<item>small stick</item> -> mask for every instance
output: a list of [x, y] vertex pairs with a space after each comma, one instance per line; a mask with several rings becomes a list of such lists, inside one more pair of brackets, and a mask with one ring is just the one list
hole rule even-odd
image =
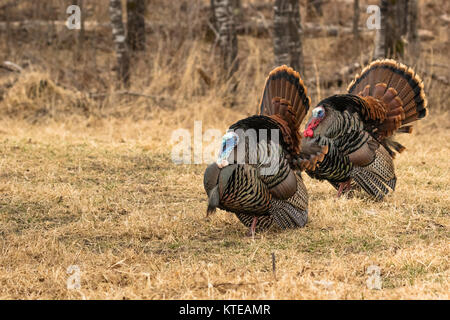
[[4, 61], [1, 65], [0, 63], [0, 68], [6, 69], [7, 70], [11, 72], [15, 72], [19, 73], [24, 70], [23, 69], [23, 68], [19, 66], [20, 65], [14, 63], [10, 61]]
[[276, 276], [276, 262], [275, 253], [272, 253], [272, 269], [275, 280], [277, 279]]

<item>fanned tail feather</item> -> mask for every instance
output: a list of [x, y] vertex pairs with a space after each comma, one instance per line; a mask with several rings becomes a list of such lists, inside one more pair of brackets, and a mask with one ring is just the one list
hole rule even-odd
[[287, 151], [293, 156], [299, 156], [301, 141], [301, 136], [299, 128], [301, 123], [309, 109], [310, 103], [310, 99], [307, 95], [307, 90], [298, 72], [294, 71], [293, 69], [283, 65], [271, 71], [266, 81], [260, 104], [260, 115], [269, 117], [277, 122], [283, 136], [283, 139], [288, 145]]
[[390, 59], [384, 59], [375, 61], [365, 68], [351, 83], [348, 88], [348, 93], [364, 97], [369, 109], [373, 109], [381, 103], [385, 106], [386, 112], [384, 116], [371, 120], [378, 120], [380, 124], [376, 127], [376, 135], [380, 138], [385, 140], [383, 144], [390, 154], [394, 156], [394, 151], [401, 152], [406, 148], [389, 138], [391, 136], [396, 133], [411, 133], [412, 129], [411, 125], [406, 125], [412, 122], [425, 117], [427, 113], [427, 101], [424, 90], [423, 82], [419, 76], [410, 68], [403, 64]]
[[395, 155], [392, 151], [392, 149], [399, 153], [403, 152], [406, 148], [402, 145], [396, 141], [393, 140], [389, 138], [385, 140], [385, 142], [387, 146], [387, 150], [393, 158]]
[[381, 124], [378, 128], [378, 132], [386, 137], [390, 136], [397, 132], [402, 132], [407, 133], [411, 132], [410, 126], [404, 126], [407, 124], [427, 116], [427, 101], [424, 90], [423, 82], [419, 76], [410, 68], [403, 64], [390, 59], [384, 59], [375, 61], [365, 68], [351, 83], [348, 88], [349, 93], [365, 97], [371, 97], [383, 102], [387, 107], [386, 119]]
[[267, 78], [262, 97], [260, 107], [260, 114], [269, 116], [277, 114], [280, 114], [282, 118], [288, 122], [288, 123], [292, 121], [290, 118], [292, 115], [295, 128], [298, 129], [301, 123], [309, 109], [310, 105], [310, 99], [307, 93], [307, 89], [302, 80], [299, 73], [290, 68], [285, 65], [273, 69]]
[[397, 133], [409, 133], [409, 134], [413, 132], [413, 127], [409, 125], [405, 125], [407, 126], [403, 126], [397, 130]]

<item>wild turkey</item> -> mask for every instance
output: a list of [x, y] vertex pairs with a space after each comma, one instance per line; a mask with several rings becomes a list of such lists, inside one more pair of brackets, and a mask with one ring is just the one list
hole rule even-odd
[[427, 104], [422, 81], [418, 75], [410, 68], [393, 60], [385, 59], [375, 61], [365, 68], [351, 83], [348, 88], [348, 94], [335, 95], [322, 100], [313, 111], [304, 131], [304, 143], [313, 141], [321, 145], [328, 146], [328, 153], [315, 171], [306, 171], [313, 178], [328, 180], [338, 191], [338, 196], [354, 188], [361, 188], [376, 199], [381, 200], [389, 193], [389, 189], [395, 190], [396, 178], [393, 161], [396, 152], [401, 152], [406, 148], [392, 139], [394, 133], [412, 133], [412, 127], [410, 123], [426, 116], [427, 112]]
[[263, 230], [274, 224], [281, 228], [302, 227], [306, 224], [308, 200], [307, 192], [299, 172], [295, 169], [314, 169], [317, 162], [322, 160], [327, 148], [313, 143], [304, 145], [304, 150], [300, 150], [301, 133], [299, 127], [309, 108], [310, 102], [306, 89], [297, 71], [282, 65], [271, 72], [266, 82], [260, 106], [260, 114], [243, 119], [232, 125], [222, 139], [222, 147], [217, 161], [208, 166], [204, 175], [204, 187], [209, 199], [207, 216], [218, 208], [233, 212], [244, 225], [250, 228], [250, 233], [254, 234], [255, 230]]

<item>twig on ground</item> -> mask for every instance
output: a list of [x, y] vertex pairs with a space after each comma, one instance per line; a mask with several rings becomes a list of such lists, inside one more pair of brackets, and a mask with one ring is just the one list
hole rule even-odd
[[23, 70], [24, 69], [17, 64], [10, 61], [4, 61], [1, 65], [0, 63], [0, 68], [7, 70], [11, 72], [14, 72], [21, 73]]

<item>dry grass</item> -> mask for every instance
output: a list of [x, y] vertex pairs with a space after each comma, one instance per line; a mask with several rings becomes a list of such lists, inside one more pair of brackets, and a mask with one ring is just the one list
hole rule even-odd
[[[448, 299], [449, 247], [448, 141], [450, 137], [449, 130], [433, 129], [433, 121], [424, 121], [417, 133], [401, 139], [410, 148], [396, 160], [399, 182], [397, 191], [383, 203], [372, 202], [361, 197], [334, 199], [335, 191], [327, 184], [305, 178], [310, 194], [310, 221], [303, 229], [258, 234], [254, 240], [245, 236], [245, 229], [233, 215], [221, 211], [209, 220], [205, 219], [206, 198], [202, 185], [203, 165], [173, 165], [168, 152], [154, 151], [154, 142], [144, 134], [150, 130], [146, 123], [108, 121], [98, 125], [50, 123], [44, 126], [6, 120], [0, 122], [1, 212], [0, 298], [67, 298], [226, 299], [239, 298], [310, 299], [433, 298]], [[81, 290], [66, 290], [66, 267], [77, 264], [82, 272]], [[381, 267], [383, 290], [370, 290], [366, 287], [367, 269], [371, 264]], [[276, 253], [277, 265], [276, 280], [272, 273], [271, 252]]]
[[[449, 299], [449, 215], [450, 211], [449, 178], [450, 125], [448, 108], [450, 88], [424, 75], [430, 103], [430, 116], [418, 124], [413, 134], [398, 137], [408, 150], [396, 159], [398, 189], [383, 202], [374, 202], [362, 197], [336, 199], [334, 189], [329, 185], [304, 177], [310, 196], [309, 222], [304, 229], [260, 233], [253, 240], [245, 236], [245, 229], [232, 214], [221, 211], [207, 221], [205, 217], [206, 199], [202, 184], [204, 165], [174, 165], [171, 160], [170, 140], [173, 130], [184, 127], [192, 132], [194, 121], [203, 121], [203, 130], [214, 128], [224, 131], [234, 121], [255, 113], [265, 76], [272, 66], [272, 43], [270, 39], [239, 38], [240, 57], [239, 86], [235, 96], [227, 95], [227, 84], [221, 83], [210, 42], [177, 38], [167, 42], [166, 35], [150, 37], [151, 50], [134, 60], [131, 91], [148, 95], [143, 97], [117, 95], [111, 67], [114, 63], [109, 34], [95, 40], [90, 34], [80, 64], [73, 63], [70, 46], [62, 42], [36, 48], [36, 42], [17, 41], [0, 51], [0, 59], [29, 64], [21, 75], [0, 72], [0, 110], [3, 116], [0, 124], [0, 298], [13, 299], [124, 299], [399, 299]], [[362, 55], [346, 50], [351, 36], [305, 40], [306, 78], [313, 101], [345, 88], [314, 88], [316, 76], [327, 78], [339, 67], [359, 59], [371, 49], [372, 39], [364, 39]], [[423, 43], [423, 54], [417, 69], [446, 76], [449, 69], [432, 66], [448, 64], [449, 37], [439, 29], [435, 41]], [[67, 268], [77, 264], [81, 271], [81, 290], [67, 290]], [[367, 289], [368, 269], [372, 264], [381, 268], [382, 290]], [[421, 1], [425, 9], [422, 19], [436, 19], [442, 9], [431, 1]], [[158, 11], [150, 11], [151, 19], [180, 9], [161, 4]], [[205, 83], [198, 71], [199, 66], [212, 78], [212, 86]], [[107, 18], [104, 6], [94, 6], [102, 22]], [[271, 253], [276, 255], [276, 278], [272, 271]], [[347, 21], [344, 8], [337, 8], [340, 20]], [[326, 16], [324, 22], [339, 23]], [[21, 10], [32, 10], [31, 2]], [[228, 108], [231, 99], [236, 107]]]

